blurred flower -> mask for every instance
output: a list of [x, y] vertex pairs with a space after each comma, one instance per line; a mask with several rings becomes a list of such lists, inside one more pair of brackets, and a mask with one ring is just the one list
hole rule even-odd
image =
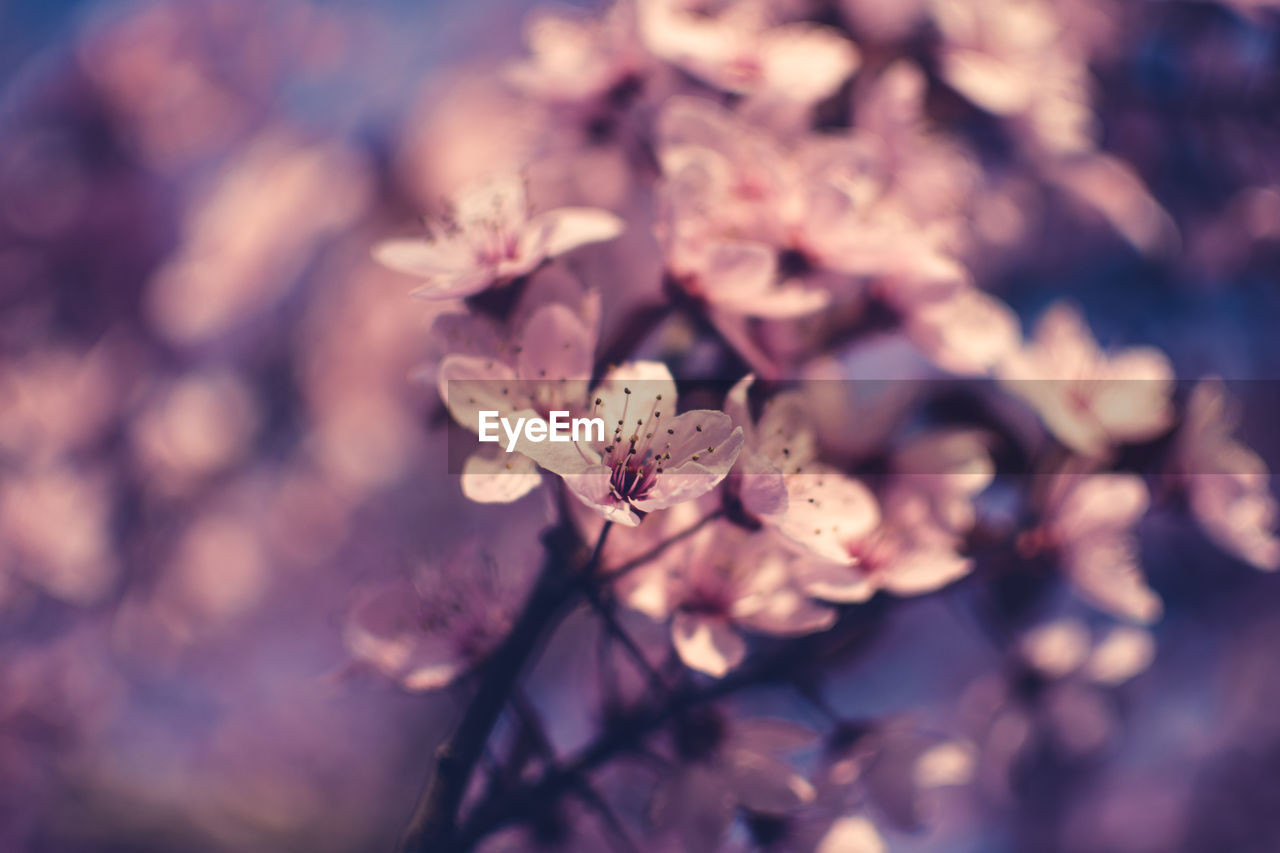
[[483, 660], [507, 634], [535, 581], [542, 557], [534, 547], [525, 548], [523, 558], [501, 560], [473, 538], [440, 559], [420, 568], [410, 580], [362, 590], [349, 616], [344, 637], [351, 655], [410, 690], [421, 691], [445, 686]]
[[30, 470], [0, 483], [0, 564], [55, 597], [72, 604], [87, 605], [101, 601], [115, 581], [118, 569], [112, 525], [111, 479], [102, 471], [79, 471], [63, 465]]
[[1163, 611], [1162, 599], [1148, 586], [1139, 564], [1135, 538], [1131, 529], [1147, 510], [1149, 499], [1147, 489], [1141, 478], [1131, 474], [1084, 474], [1064, 471], [1050, 476], [1046, 483], [1041, 525], [1025, 541], [1030, 546], [1056, 550], [1063, 569], [1079, 593], [1093, 605], [1119, 618], [1144, 624], [1156, 621]]
[[1005, 360], [998, 372], [1006, 387], [1033, 407], [1056, 438], [1077, 452], [1090, 457], [1103, 457], [1117, 444], [1150, 440], [1166, 432], [1172, 426], [1173, 414], [1169, 398], [1172, 391], [1173, 369], [1162, 352], [1150, 347], [1133, 347], [1109, 355], [1098, 346], [1078, 312], [1063, 303], [1049, 309], [1038, 321], [1031, 343]]
[[1194, 517], [1217, 544], [1260, 569], [1273, 570], [1280, 568], [1280, 541], [1276, 537], [1277, 504], [1269, 489], [1270, 479], [1265, 462], [1253, 451], [1231, 437], [1240, 417], [1220, 380], [1207, 380], [1196, 385], [1187, 403], [1184, 421], [1178, 433], [1175, 469], [1185, 483]]
[[1054, 5], [1043, 0], [962, 0], [948, 3], [937, 0], [931, 4], [934, 18], [944, 42], [940, 57], [942, 74], [946, 81], [976, 104], [996, 114], [1018, 118], [1033, 147], [1056, 154], [1087, 149], [1092, 146], [1093, 121], [1088, 94], [1088, 72], [1082, 52], [1065, 37]]
[[64, 454], [84, 450], [103, 436], [115, 415], [126, 388], [123, 353], [119, 347], [101, 345], [84, 353], [53, 346], [37, 350], [27, 357], [0, 364], [0, 448], [29, 463], [56, 458]]
[[1118, 687], [1146, 670], [1155, 657], [1155, 646], [1150, 634], [1142, 629], [1126, 626], [1112, 627], [1102, 638], [1093, 639], [1083, 624], [1072, 620], [1063, 620], [1041, 626], [1023, 637], [1021, 652], [1025, 661], [1044, 683], [1032, 689], [1029, 703], [1019, 707], [1017, 694], [1007, 698], [1006, 714], [1030, 714], [1033, 725], [1068, 756], [1095, 754], [1116, 736], [1118, 721], [1105, 689]]
[[771, 6], [758, 0], [742, 0], [721, 8], [716, 14], [707, 14], [687, 0], [639, 0], [641, 30], [646, 44], [656, 56], [676, 64], [713, 86], [732, 93], [811, 104], [833, 93], [856, 69], [861, 59], [853, 44], [831, 29], [809, 23], [775, 24], [771, 19]]
[[653, 822], [679, 843], [679, 848], [690, 853], [719, 849], [720, 843], [738, 807], [769, 815], [783, 815], [814, 799], [814, 789], [781, 757], [808, 747], [817, 738], [813, 732], [793, 722], [777, 719], [737, 717], [719, 709], [710, 708], [692, 712], [676, 720], [670, 733], [670, 751], [676, 766], [661, 782], [649, 806]]
[[749, 534], [725, 521], [708, 525], [687, 540], [672, 547], [662, 559], [634, 572], [619, 583], [621, 601], [658, 621], [670, 620], [673, 645], [684, 664], [719, 678], [738, 665], [746, 654], [746, 644], [739, 630], [786, 636], [802, 635], [826, 629], [835, 622], [835, 610], [812, 602], [794, 587], [790, 576], [794, 558], [764, 534]]
[[811, 547], [816, 558], [800, 561], [796, 579], [807, 593], [821, 599], [839, 602], [864, 602], [880, 588], [897, 595], [919, 595], [935, 590], [968, 573], [972, 562], [958, 553], [964, 536], [974, 524], [973, 497], [988, 485], [995, 471], [981, 439], [973, 433], [939, 431], [914, 438], [893, 455], [892, 474], [880, 495], [881, 518], [861, 530], [840, 530], [830, 519], [844, 517], [845, 510], [825, 496], [807, 498], [814, 539], [828, 543], [828, 548]]
[[565, 8], [535, 8], [525, 21], [524, 31], [530, 57], [510, 63], [505, 70], [505, 78], [524, 93], [554, 104], [569, 103], [589, 108], [613, 106], [634, 95], [642, 86], [651, 61], [639, 41], [635, 5], [631, 0], [621, 0], [611, 5], [600, 17], [589, 17], [580, 10]]
[[[480, 411], [512, 412], [527, 409], [546, 419], [552, 411], [567, 411], [573, 416], [584, 412], [596, 345], [600, 298], [594, 293], [557, 293], [563, 282], [544, 273], [537, 276], [504, 329], [486, 319], [467, 314], [445, 314], [432, 326], [441, 349], [446, 352], [436, 371], [437, 390], [456, 421], [469, 431], [478, 432]], [[532, 459], [524, 454], [508, 453], [494, 446], [471, 454], [462, 473], [462, 491], [472, 500], [488, 503], [505, 503], [519, 498], [542, 482]], [[579, 303], [574, 308], [559, 299]]]
[[616, 215], [600, 209], [565, 207], [533, 215], [522, 180], [512, 175], [471, 187], [459, 194], [438, 226], [438, 233], [429, 232], [426, 239], [395, 239], [378, 244], [374, 256], [387, 267], [425, 280], [414, 295], [437, 299], [465, 297], [531, 272], [545, 260], [586, 244], [613, 239], [623, 231], [625, 225]]
[[171, 493], [186, 491], [209, 476], [223, 470], [243, 456], [255, 429], [258, 414], [254, 399], [241, 380], [233, 374], [215, 371], [184, 376], [158, 391], [133, 423], [132, 434], [135, 451], [152, 487], [158, 491]]
[[172, 342], [191, 345], [213, 341], [273, 307], [291, 288], [324, 238], [357, 218], [368, 203], [370, 190], [366, 164], [358, 153], [336, 143], [307, 144], [290, 131], [277, 128], [264, 131], [235, 155], [187, 207], [182, 226], [182, 243], [149, 283], [148, 308], [157, 332]]

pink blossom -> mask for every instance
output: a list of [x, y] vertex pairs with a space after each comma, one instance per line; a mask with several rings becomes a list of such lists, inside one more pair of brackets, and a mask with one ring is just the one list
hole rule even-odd
[[1072, 449], [1088, 457], [1102, 457], [1117, 444], [1150, 440], [1170, 429], [1173, 417], [1170, 399], [1173, 377], [1172, 366], [1162, 352], [1150, 347], [1134, 347], [1111, 353], [1102, 351], [1077, 311], [1063, 303], [1050, 308], [1037, 323], [1032, 342], [1003, 362], [999, 375], [1010, 391], [1030, 403], [1056, 438]]
[[1239, 421], [1238, 412], [1220, 380], [1209, 380], [1198, 383], [1188, 400], [1184, 423], [1178, 434], [1174, 468], [1186, 484], [1192, 511], [1197, 521], [1218, 545], [1261, 569], [1270, 571], [1280, 568], [1280, 541], [1276, 537], [1277, 503], [1269, 489], [1269, 472], [1261, 457], [1231, 436]]
[[955, 581], [970, 571], [971, 561], [957, 553], [954, 546], [935, 529], [919, 523], [925, 512], [924, 499], [909, 489], [888, 492], [883, 501], [884, 516], [880, 524], [860, 536], [839, 538], [840, 550], [821, 559], [802, 560], [796, 572], [797, 581], [805, 592], [819, 599], [843, 603], [866, 601], [880, 589], [902, 597], [925, 594]]
[[661, 238], [666, 247], [668, 271], [683, 288], [696, 298], [705, 301], [713, 310], [736, 316], [779, 318], [802, 316], [818, 311], [828, 303], [830, 294], [792, 281], [778, 281], [777, 253], [771, 246], [760, 242], [717, 237], [709, 221], [671, 216], [661, 222]]
[[524, 33], [530, 56], [509, 64], [505, 70], [505, 78], [518, 89], [547, 102], [586, 105], [608, 99], [611, 95], [624, 94], [627, 87], [639, 87], [650, 62], [638, 39], [635, 4], [629, 0], [619, 0], [597, 19], [570, 8], [535, 8], [525, 22]]
[[670, 98], [658, 121], [659, 159], [663, 169], [666, 219], [660, 219], [659, 239], [678, 244], [681, 228], [693, 229], [693, 237], [709, 231], [723, 239], [766, 244], [790, 255], [782, 273], [797, 284], [830, 285], [830, 274], [864, 275], [892, 269], [919, 254], [928, 232], [883, 191], [880, 176], [874, 174], [867, 141], [856, 136], [808, 136], [782, 141], [761, 127], [704, 98]]
[[1063, 471], [1053, 475], [1046, 485], [1041, 525], [1028, 540], [1029, 545], [1055, 549], [1063, 570], [1081, 595], [1093, 605], [1119, 618], [1144, 624], [1157, 621], [1163, 609], [1161, 599], [1147, 584], [1138, 561], [1136, 543], [1132, 528], [1147, 510], [1149, 500], [1147, 488], [1140, 477], [1129, 474], [1085, 474]]
[[960, 0], [932, 3], [934, 19], [945, 42], [940, 55], [942, 75], [948, 83], [980, 107], [999, 115], [1015, 118], [1034, 149], [1058, 154], [1092, 149], [1093, 122], [1088, 93], [1089, 79], [1084, 52], [1067, 37], [1054, 5], [1044, 0]]
[[77, 470], [61, 460], [58, 464], [31, 466], [31, 470], [12, 473], [0, 484], [0, 569], [16, 574], [58, 599], [75, 605], [89, 605], [101, 601], [109, 592], [120, 569], [111, 520], [111, 500], [115, 490], [110, 477], [102, 470]]
[[[1132, 626], [1113, 626], [1096, 637], [1081, 621], [1065, 618], [1040, 625], [1022, 636], [1017, 653], [1021, 670], [1031, 675], [1043, 686], [1029, 698], [1010, 683], [987, 684], [986, 712], [994, 717], [988, 737], [988, 760], [1008, 775], [1017, 758], [1042, 738], [1058, 752], [1077, 758], [1095, 755], [1116, 738], [1120, 723], [1107, 691], [1121, 686], [1147, 669], [1155, 657], [1155, 644], [1149, 632]], [[992, 750], [996, 736], [1019, 731], [1016, 741], [999, 750]]]
[[[675, 415], [677, 399], [675, 382], [664, 363], [641, 361], [623, 365], [610, 372], [593, 394], [594, 402], [589, 415], [604, 418], [607, 433], [603, 442], [581, 436], [578, 442], [561, 443], [521, 441], [515, 447], [546, 469], [561, 476], [574, 495], [605, 518], [627, 526], [639, 525], [642, 514], [698, 498], [713, 489], [728, 474], [742, 447], [742, 432], [723, 411], [695, 410]], [[514, 415], [537, 418], [537, 413], [527, 409]]]
[[1131, 626], [1112, 626], [1103, 637], [1094, 638], [1086, 625], [1078, 620], [1067, 618], [1044, 624], [1025, 634], [1020, 643], [1020, 652], [1027, 663], [1048, 677], [1059, 680], [1076, 673], [1097, 684], [1115, 686], [1126, 682], [1147, 669], [1155, 658], [1155, 643], [1149, 631]]
[[742, 630], [790, 637], [820, 631], [832, 626], [836, 615], [833, 609], [813, 603], [790, 582], [794, 557], [775, 543], [768, 534], [749, 534], [725, 521], [708, 525], [687, 540], [674, 546], [664, 559], [634, 573], [619, 585], [623, 602], [657, 620], [671, 619], [672, 641], [681, 660], [690, 667], [719, 678], [741, 662], [747, 649]]
[[880, 521], [880, 510], [874, 497], [862, 482], [818, 461], [817, 437], [806, 413], [807, 403], [801, 391], [777, 394], [767, 402], [758, 422], [753, 422], [747, 406], [747, 393], [754, 377], [748, 376], [734, 385], [726, 399], [726, 411], [745, 429], [746, 443], [733, 484], [744, 510], [775, 530], [798, 549], [825, 560], [848, 562], [847, 543], [869, 534]]
[[1018, 351], [1021, 330], [1016, 316], [1010, 308], [998, 299], [971, 286], [961, 286], [954, 291], [936, 298], [911, 303], [904, 324], [906, 332], [921, 351], [939, 367], [957, 374], [985, 374], [1004, 362]]
[[854, 95], [854, 136], [866, 150], [877, 181], [918, 221], [931, 223], [933, 234], [940, 246], [957, 251], [963, 244], [963, 235], [972, 227], [968, 213], [982, 175], [970, 151], [938, 131], [926, 112], [927, 77], [921, 69], [907, 59], [898, 60], [870, 80], [864, 79]]
[[830, 515], [841, 516], [843, 511], [821, 499], [808, 504], [814, 515], [814, 537], [829, 543], [831, 548], [813, 549], [819, 558], [802, 561], [796, 576], [804, 591], [820, 599], [841, 602], [862, 602], [881, 589], [897, 595], [920, 595], [955, 581], [970, 571], [971, 561], [958, 553], [963, 537], [974, 524], [973, 497], [990, 483], [994, 470], [981, 438], [974, 433], [941, 431], [915, 438], [894, 455], [894, 471], [881, 496], [882, 518], [860, 531], [823, 535], [830, 527]]
[[[859, 534], [830, 538], [836, 549], [819, 553], [820, 559], [802, 561], [795, 577], [810, 596], [838, 602], [864, 602], [880, 589], [898, 596], [918, 596], [942, 587], [968, 574], [973, 562], [958, 553], [964, 536], [974, 524], [973, 497], [991, 482], [993, 467], [981, 440], [969, 433], [936, 433], [918, 439], [896, 455], [896, 475], [891, 478], [881, 495], [882, 520]], [[814, 512], [827, 510], [826, 503], [818, 501]], [[821, 524], [814, 524], [815, 537], [826, 528]]]
[[394, 239], [379, 244], [374, 251], [375, 258], [392, 269], [425, 280], [414, 294], [433, 299], [466, 297], [533, 271], [545, 259], [557, 256], [583, 245], [612, 239], [621, 233], [625, 223], [612, 213], [594, 208], [563, 207], [534, 215], [522, 181], [511, 175], [467, 188], [455, 198], [448, 213], [426, 239]]
[[713, 86], [734, 93], [809, 104], [832, 94], [858, 67], [861, 58], [853, 44], [829, 28], [809, 23], [774, 24], [768, 4], [754, 0], [732, 4], [713, 16], [698, 13], [688, 0], [639, 0], [641, 31], [648, 48], [658, 57], [670, 61]]
[[[517, 409], [530, 408], [543, 418], [555, 409], [577, 413], [584, 409], [596, 342], [600, 307], [598, 293], [584, 293], [576, 282], [547, 272], [537, 274], [513, 315], [504, 326], [471, 314], [446, 314], [437, 319], [432, 330], [443, 354], [434, 373], [439, 394], [458, 423], [472, 432], [478, 431], [480, 410], [514, 413]], [[496, 447], [483, 447], [467, 459], [462, 474], [462, 490], [467, 497], [481, 503], [508, 503], [524, 496], [542, 481], [531, 458]]]
[[504, 559], [500, 564], [492, 553], [486, 553], [477, 539], [471, 539], [440, 560], [421, 567], [411, 579], [362, 588], [349, 615], [343, 636], [351, 656], [414, 692], [443, 687], [483, 660], [506, 635], [535, 580], [539, 559], [536, 549], [528, 549], [527, 559]]
[[655, 826], [680, 841], [682, 849], [688, 852], [718, 850], [737, 808], [768, 815], [785, 815], [812, 801], [815, 790], [784, 758], [811, 745], [817, 738], [814, 732], [796, 723], [780, 719], [738, 717], [714, 707], [690, 713], [676, 720], [670, 734], [673, 769], [661, 782], [652, 799], [650, 810]]

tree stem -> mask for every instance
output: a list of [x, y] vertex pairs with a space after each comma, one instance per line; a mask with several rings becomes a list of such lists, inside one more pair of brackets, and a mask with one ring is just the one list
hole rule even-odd
[[[509, 634], [481, 667], [479, 686], [464, 711], [455, 730], [437, 750], [433, 771], [399, 844], [402, 853], [442, 853], [455, 849], [458, 814], [475, 768], [482, 755], [494, 726], [527, 664], [546, 638], [565, 616], [581, 589], [574, 580], [558, 570], [559, 560], [553, 554], [545, 565], [535, 586]], [[590, 558], [577, 575], [587, 575], [595, 570], [612, 523], [606, 523]]]

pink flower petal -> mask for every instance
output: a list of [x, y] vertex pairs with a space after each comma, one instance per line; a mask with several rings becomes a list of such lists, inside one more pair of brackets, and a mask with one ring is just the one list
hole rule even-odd
[[1149, 501], [1147, 488], [1139, 476], [1128, 474], [1099, 474], [1082, 478], [1073, 484], [1053, 517], [1054, 527], [1061, 539], [1068, 542], [1077, 542], [1093, 534], [1103, 531], [1125, 530], [1134, 524], [1146, 511]]
[[777, 515], [785, 512], [789, 504], [789, 499], [786, 478], [765, 456], [744, 449], [739, 457], [738, 497], [746, 511], [757, 517]]
[[858, 567], [838, 562], [810, 559], [797, 564], [796, 580], [805, 593], [816, 598], [837, 603], [859, 603], [869, 600], [878, 588], [876, 581]]
[[556, 257], [580, 246], [614, 239], [625, 230], [625, 222], [616, 215], [601, 209], [581, 207], [565, 207], [538, 214], [529, 224], [529, 229], [545, 229], [545, 242], [542, 248], [545, 257]]
[[888, 848], [873, 823], [863, 816], [844, 816], [834, 822], [819, 843], [814, 853], [886, 853]]
[[592, 336], [575, 313], [564, 305], [547, 305], [535, 312], [525, 325], [521, 334], [517, 366], [518, 373], [523, 379], [541, 382], [557, 382], [568, 379], [573, 388], [561, 391], [558, 395], [561, 399], [580, 399], [586, 395], [585, 382], [590, 379], [593, 356], [591, 348]]
[[891, 568], [880, 574], [880, 585], [887, 591], [900, 596], [910, 596], [926, 594], [949, 584], [968, 574], [971, 568], [971, 561], [951, 551], [940, 549], [920, 549], [909, 552], [894, 562]]
[[787, 511], [774, 522], [780, 532], [804, 548], [825, 559], [846, 565], [852, 562], [848, 545], [869, 534], [879, 524], [880, 512], [874, 497], [862, 483], [839, 472], [814, 465], [799, 474], [788, 478], [789, 501]]
[[796, 773], [794, 769], [785, 761], [747, 749], [740, 749], [729, 755], [726, 762], [730, 770], [725, 776], [725, 781], [730, 784], [737, 799], [742, 805], [753, 810], [770, 814], [785, 814], [795, 810], [814, 800], [816, 793], [812, 785]]
[[518, 389], [515, 372], [511, 367], [490, 357], [455, 355], [444, 358], [437, 372], [437, 383], [439, 392], [457, 423], [474, 432], [479, 430], [479, 411], [499, 411], [504, 417], [512, 414], [516, 402], [510, 393], [503, 395], [503, 389]]
[[769, 95], [810, 104], [830, 95], [859, 67], [860, 56], [853, 44], [830, 28], [798, 23], [774, 27], [763, 36], [760, 51]]
[[461, 480], [461, 488], [466, 498], [479, 503], [510, 503], [520, 499], [539, 486], [542, 479], [533, 461], [522, 454], [509, 454], [499, 448], [491, 448], [488, 453], [473, 453], [465, 462]]
[[743, 640], [725, 619], [686, 613], [677, 613], [672, 622], [672, 641], [683, 663], [694, 669], [716, 677], [721, 677], [740, 663], [745, 655], [746, 648]]
[[1075, 586], [1090, 603], [1114, 616], [1141, 624], [1149, 624], [1158, 620], [1163, 610], [1161, 599], [1147, 584], [1141, 570], [1137, 565], [1132, 543], [1120, 537], [1095, 534], [1091, 538], [1074, 543], [1066, 555], [1067, 569]]
[[459, 241], [445, 239], [432, 244], [423, 240], [388, 240], [375, 248], [373, 257], [388, 268], [421, 278], [423, 283], [413, 291], [413, 295], [433, 299], [462, 298], [479, 292], [493, 283], [495, 276], [494, 268], [479, 265], [469, 246]]

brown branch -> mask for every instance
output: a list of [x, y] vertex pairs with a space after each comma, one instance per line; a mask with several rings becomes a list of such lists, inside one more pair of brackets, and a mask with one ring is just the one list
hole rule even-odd
[[470, 850], [483, 838], [502, 828], [533, 816], [561, 795], [574, 789], [575, 781], [623, 753], [640, 748], [646, 738], [682, 714], [745, 689], [771, 683], [789, 683], [803, 676], [805, 669], [864, 645], [875, 636], [878, 620], [864, 618], [865, 606], [847, 611], [839, 629], [784, 641], [758, 655], [720, 680], [700, 685], [687, 685], [669, 692], [661, 702], [646, 702], [614, 720], [611, 726], [568, 761], [547, 769], [540, 777], [513, 789], [498, 793], [477, 804], [458, 832], [456, 851]]
[[[572, 578], [559, 571], [560, 560], [553, 554], [544, 567], [535, 587], [510, 632], [481, 668], [479, 686], [464, 710], [456, 729], [437, 750], [434, 769], [403, 835], [400, 848], [405, 853], [434, 853], [454, 849], [458, 815], [466, 790], [494, 726], [526, 665], [545, 639], [567, 614], [580, 589]], [[612, 523], [605, 523], [590, 559], [578, 574], [590, 574], [595, 569]]]

